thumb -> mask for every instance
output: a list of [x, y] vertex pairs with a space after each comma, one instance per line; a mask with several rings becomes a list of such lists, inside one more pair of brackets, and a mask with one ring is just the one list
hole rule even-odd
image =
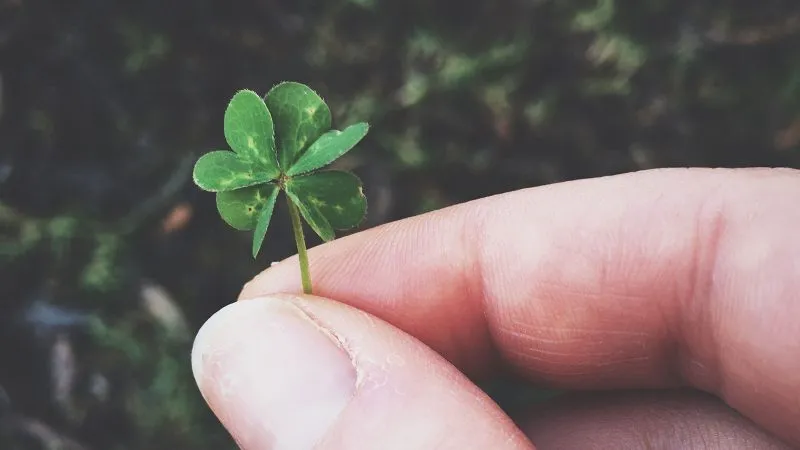
[[192, 352], [193, 371], [200, 390], [213, 411], [243, 450], [372, 449], [533, 449], [532, 445], [506, 415], [481, 391], [445, 360], [413, 338], [374, 317], [346, 305], [314, 297], [273, 296], [233, 303], [212, 316], [199, 332]]

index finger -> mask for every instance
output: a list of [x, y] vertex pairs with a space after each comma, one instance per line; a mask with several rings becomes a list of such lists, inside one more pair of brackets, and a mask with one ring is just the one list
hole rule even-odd
[[[653, 171], [546, 186], [483, 199], [368, 230], [310, 250], [315, 294], [349, 303], [386, 320], [428, 344], [470, 375], [479, 376], [510, 366], [530, 379], [561, 388], [624, 388], [688, 385], [712, 392], [766, 428], [800, 444], [800, 322], [800, 235], [796, 232], [800, 219], [800, 172], [792, 170], [726, 170], [679, 169]], [[296, 259], [292, 258], [267, 270], [244, 288], [241, 299], [274, 292], [296, 292], [300, 284]]]

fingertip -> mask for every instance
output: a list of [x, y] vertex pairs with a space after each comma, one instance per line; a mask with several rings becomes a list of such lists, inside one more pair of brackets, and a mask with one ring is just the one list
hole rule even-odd
[[372, 315], [340, 303], [320, 297], [281, 294], [241, 300], [224, 308], [206, 323], [198, 334], [192, 353], [193, 367], [200, 388], [212, 409], [243, 449], [269, 448], [274, 449], [317, 448], [321, 450], [400, 449], [409, 450], [439, 447], [531, 450], [530, 444], [519, 429], [484, 393], [453, 366], [419, 341]]
[[313, 447], [315, 443], [323, 438], [353, 397], [357, 378], [354, 364], [338, 340], [319, 325], [292, 301], [291, 297], [276, 295], [231, 303], [210, 318], [198, 333], [192, 352], [192, 367], [199, 388], [210, 407], [243, 449], [269, 448], [277, 450]]

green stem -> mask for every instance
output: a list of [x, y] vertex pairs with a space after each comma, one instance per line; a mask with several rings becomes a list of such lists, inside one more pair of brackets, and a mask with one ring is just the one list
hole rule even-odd
[[286, 196], [292, 223], [293, 232], [298, 252], [300, 267], [303, 292], [306, 294], [312, 294], [312, 288], [307, 251], [304, 236], [301, 219], [298, 208], [297, 207], [288, 196]]

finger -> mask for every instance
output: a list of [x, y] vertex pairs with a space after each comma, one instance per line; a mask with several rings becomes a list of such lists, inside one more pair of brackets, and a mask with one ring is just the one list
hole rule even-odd
[[[362, 232], [313, 249], [310, 254], [315, 292], [350, 304], [374, 314], [417, 337], [471, 375], [479, 375], [483, 367], [498, 368], [497, 357], [534, 380], [569, 388], [655, 387], [689, 384], [717, 394], [760, 424], [800, 444], [800, 376], [800, 298], [800, 234], [796, 232], [800, 217], [800, 172], [792, 170], [661, 170], [554, 185], [488, 198]], [[296, 260], [291, 258], [261, 274], [244, 289], [241, 298], [273, 292], [294, 291], [300, 285]]]
[[474, 385], [440, 356], [406, 334], [380, 320], [347, 306], [319, 298], [299, 298], [283, 296], [236, 302], [220, 311], [205, 324], [196, 338], [192, 356], [193, 368], [198, 385], [211, 408], [243, 449], [299, 450], [418, 449], [534, 449], [530, 443], [510, 419]]
[[563, 396], [542, 405], [521, 420], [523, 429], [541, 450], [564, 450], [581, 449], [590, 450], [613, 449], [621, 450], [658, 449], [704, 450], [713, 449], [762, 450], [790, 450], [791, 447], [763, 431], [750, 421], [729, 408], [715, 398], [693, 391], [661, 391], [657, 392], [637, 392]]

